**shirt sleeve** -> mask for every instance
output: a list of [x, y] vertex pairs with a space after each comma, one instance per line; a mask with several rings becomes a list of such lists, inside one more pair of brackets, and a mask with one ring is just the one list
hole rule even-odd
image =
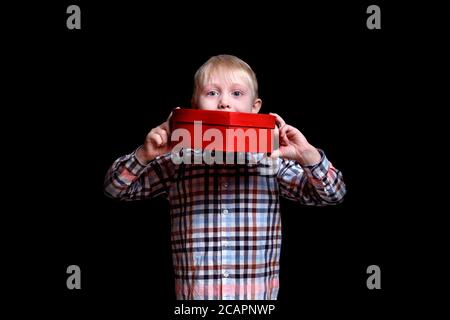
[[168, 193], [175, 171], [175, 165], [171, 160], [171, 154], [169, 153], [157, 157], [146, 165], [141, 164], [135, 156], [136, 151], [132, 153], [118, 158], [112, 165], [107, 172], [104, 182], [104, 194], [109, 197], [127, 201], [148, 199], [158, 196], [168, 197]]
[[301, 166], [298, 162], [281, 158], [281, 163], [277, 174], [281, 196], [290, 200], [297, 201], [305, 205], [309, 205], [322, 206], [336, 204], [342, 202], [346, 192], [346, 188], [340, 171], [333, 167], [326, 157], [323, 151], [319, 150], [322, 158], [318, 164], [311, 166]]

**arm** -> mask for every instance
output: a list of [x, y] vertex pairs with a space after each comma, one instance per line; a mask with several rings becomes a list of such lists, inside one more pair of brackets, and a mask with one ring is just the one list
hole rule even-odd
[[121, 157], [114, 162], [107, 172], [104, 183], [104, 193], [109, 197], [127, 201], [149, 199], [161, 195], [167, 197], [169, 188], [175, 172], [175, 165], [171, 162], [170, 153], [158, 157], [151, 161], [146, 165], [142, 164], [136, 157], [137, 151]]
[[277, 114], [273, 114], [276, 118], [278, 128], [275, 129], [275, 133], [279, 138], [280, 144], [279, 148], [272, 153], [272, 157], [283, 157], [279, 161], [282, 163], [278, 172], [278, 178], [281, 196], [298, 201], [303, 204], [310, 205], [325, 205], [334, 204], [342, 202], [346, 189], [343, 181], [341, 172], [335, 169], [332, 164], [328, 161], [324, 153], [310, 144], [302, 133], [294, 127], [289, 125]]
[[175, 173], [175, 166], [171, 159], [169, 138], [170, 136], [170, 128], [169, 124], [172, 112], [166, 121], [157, 127], [153, 128], [147, 135], [144, 144], [131, 154], [122, 157], [116, 160], [107, 172], [104, 183], [104, 191], [107, 196], [123, 200], [135, 200], [151, 198], [160, 195], [164, 195], [167, 197], [171, 181]]
[[346, 188], [340, 171], [335, 168], [327, 159], [323, 152], [319, 150], [321, 157], [319, 163], [312, 165], [305, 165], [301, 166], [297, 161], [284, 159], [280, 159], [281, 163], [277, 176], [279, 184], [281, 196], [291, 200], [297, 201], [305, 205], [313, 205], [322, 206], [336, 204], [342, 202], [346, 192]]

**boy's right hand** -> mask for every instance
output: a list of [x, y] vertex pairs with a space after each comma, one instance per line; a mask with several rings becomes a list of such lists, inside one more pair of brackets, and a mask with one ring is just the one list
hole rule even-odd
[[[166, 121], [160, 125], [152, 129], [147, 135], [144, 144], [140, 147], [136, 153], [136, 157], [141, 163], [146, 164], [158, 156], [170, 152], [170, 137], [171, 133], [170, 128], [170, 120], [172, 116], [173, 112], [172, 111]], [[178, 107], [174, 109], [180, 109]]]

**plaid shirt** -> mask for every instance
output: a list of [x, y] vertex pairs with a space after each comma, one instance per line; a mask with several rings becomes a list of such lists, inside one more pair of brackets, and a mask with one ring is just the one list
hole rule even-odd
[[320, 149], [322, 157], [319, 164], [312, 166], [300, 166], [297, 162], [280, 158], [275, 160], [275, 170], [268, 170], [268, 164], [260, 156], [256, 162], [232, 165], [226, 164], [174, 164], [169, 153], [158, 157], [145, 166], [140, 163], [133, 153], [117, 159], [107, 173], [105, 181], [105, 195], [123, 200], [136, 200], [164, 196], [170, 201], [171, 229], [171, 239], [177, 300], [197, 299], [202, 300], [259, 300], [276, 299], [279, 287], [279, 263], [281, 244], [280, 196], [296, 201], [304, 205], [322, 206], [341, 202], [345, 193], [345, 187], [340, 171], [336, 170]]

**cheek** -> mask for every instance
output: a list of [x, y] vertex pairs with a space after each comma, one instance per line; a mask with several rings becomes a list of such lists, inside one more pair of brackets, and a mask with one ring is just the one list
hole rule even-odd
[[247, 110], [251, 110], [252, 106], [253, 106], [253, 102], [251, 98], [250, 97], [246, 97], [244, 98], [239, 100], [237, 104], [238, 104], [240, 108]]
[[197, 107], [200, 109], [208, 109], [215, 108], [215, 99], [210, 97], [199, 97], [197, 100]]
[[197, 97], [196, 97], [195, 101], [197, 105], [198, 106], [199, 106], [205, 103], [204, 101], [205, 101], [204, 97], [200, 96], [199, 96]]

